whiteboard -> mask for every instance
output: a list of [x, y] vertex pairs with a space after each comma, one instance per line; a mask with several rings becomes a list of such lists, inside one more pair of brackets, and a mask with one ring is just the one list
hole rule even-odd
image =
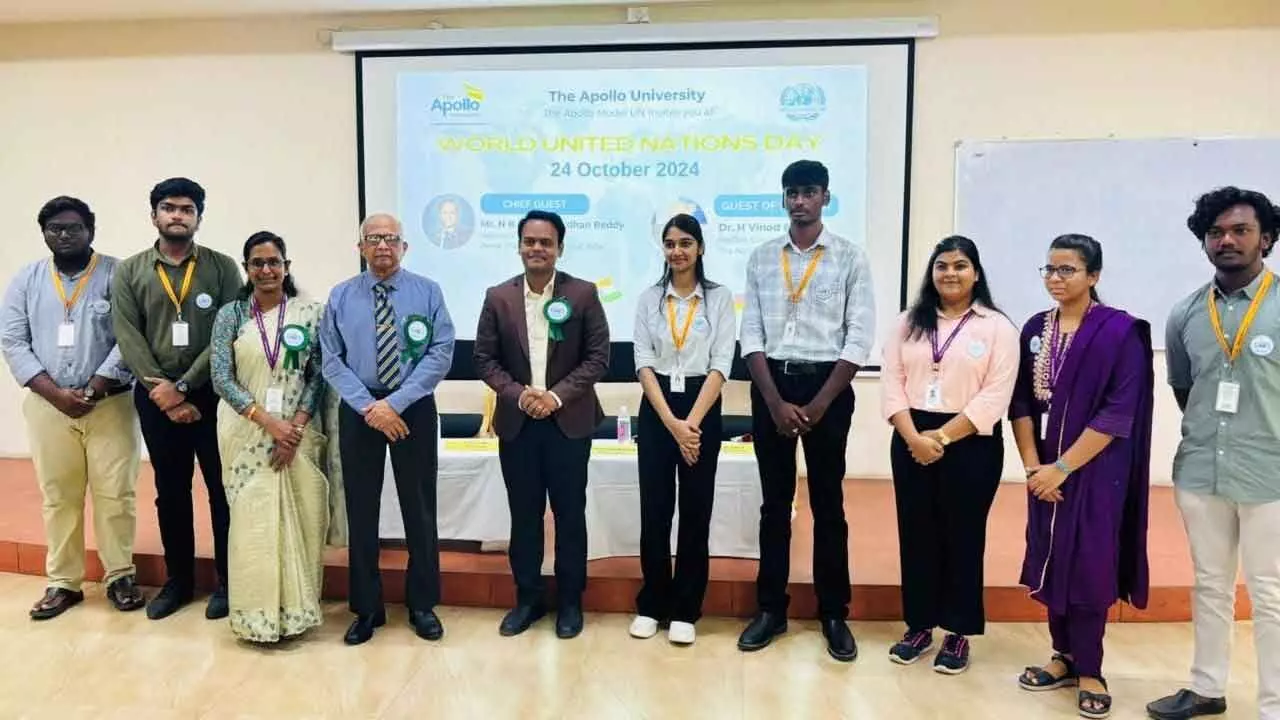
[[1098, 289], [1104, 302], [1150, 321], [1156, 346], [1163, 350], [1165, 322], [1172, 305], [1210, 280], [1214, 270], [1185, 224], [1198, 195], [1227, 184], [1262, 192], [1280, 202], [1280, 139], [1075, 140], [961, 142], [956, 151], [955, 231], [977, 242], [996, 303], [1020, 326], [1031, 314], [1052, 305], [1036, 269], [1044, 265], [1049, 242], [1059, 234], [1083, 233], [1102, 243], [1104, 266]]

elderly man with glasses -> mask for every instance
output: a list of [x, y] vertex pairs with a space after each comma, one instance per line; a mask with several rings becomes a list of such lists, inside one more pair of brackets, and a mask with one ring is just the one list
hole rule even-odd
[[345, 635], [347, 645], [364, 644], [385, 621], [379, 565], [378, 521], [386, 455], [389, 447], [410, 557], [407, 571], [406, 600], [413, 629], [426, 640], [439, 640], [444, 630], [434, 610], [441, 597], [436, 509], [437, 453], [437, 411], [433, 394], [451, 366], [455, 332], [438, 283], [400, 267], [409, 245], [403, 241], [401, 223], [390, 215], [377, 214], [363, 221], [358, 245], [368, 270], [336, 286], [330, 295], [320, 332], [324, 378], [340, 393], [339, 434], [349, 531], [349, 605], [356, 618]]

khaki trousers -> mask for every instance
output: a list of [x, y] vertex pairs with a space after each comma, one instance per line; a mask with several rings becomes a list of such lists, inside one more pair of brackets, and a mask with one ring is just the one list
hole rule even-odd
[[135, 573], [133, 550], [136, 522], [135, 489], [140, 459], [139, 433], [131, 393], [121, 393], [100, 401], [95, 409], [79, 419], [69, 418], [36, 393], [28, 393], [23, 405], [29, 431], [34, 466], [43, 497], [43, 516], [47, 542], [46, 571], [50, 586], [79, 591], [85, 574], [84, 520], [86, 489], [92, 496], [94, 532], [106, 584]]

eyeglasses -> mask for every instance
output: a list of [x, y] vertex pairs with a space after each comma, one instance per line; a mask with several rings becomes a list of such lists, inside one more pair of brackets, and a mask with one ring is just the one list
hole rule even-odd
[[1047, 265], [1038, 269], [1042, 278], [1049, 279], [1055, 275], [1063, 280], [1070, 280], [1076, 273], [1082, 270], [1074, 266], [1067, 265], [1059, 266]]
[[400, 245], [402, 241], [400, 235], [390, 234], [376, 234], [372, 235], [363, 236], [362, 243], [365, 247], [373, 248], [385, 242], [388, 247], [396, 247]]
[[85, 225], [77, 222], [68, 224], [52, 223], [46, 225], [44, 232], [48, 235], [55, 237], [65, 234], [69, 236], [77, 237], [86, 233], [87, 229]]
[[272, 257], [268, 258], [253, 258], [246, 263], [253, 270], [261, 270], [265, 268], [278, 269], [287, 265], [289, 261], [283, 259], [278, 257]]

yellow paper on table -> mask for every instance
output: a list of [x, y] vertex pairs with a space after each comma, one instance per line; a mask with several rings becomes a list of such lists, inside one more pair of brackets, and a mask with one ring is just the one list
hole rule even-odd
[[455, 438], [453, 439], [445, 439], [443, 447], [446, 451], [461, 452], [497, 452], [498, 448], [498, 440], [495, 438]]
[[721, 455], [749, 456], [754, 454], [753, 444], [744, 442], [724, 442], [721, 446]]
[[591, 454], [594, 456], [623, 456], [636, 455], [637, 449], [636, 444], [620, 444], [601, 443], [592, 445]]

